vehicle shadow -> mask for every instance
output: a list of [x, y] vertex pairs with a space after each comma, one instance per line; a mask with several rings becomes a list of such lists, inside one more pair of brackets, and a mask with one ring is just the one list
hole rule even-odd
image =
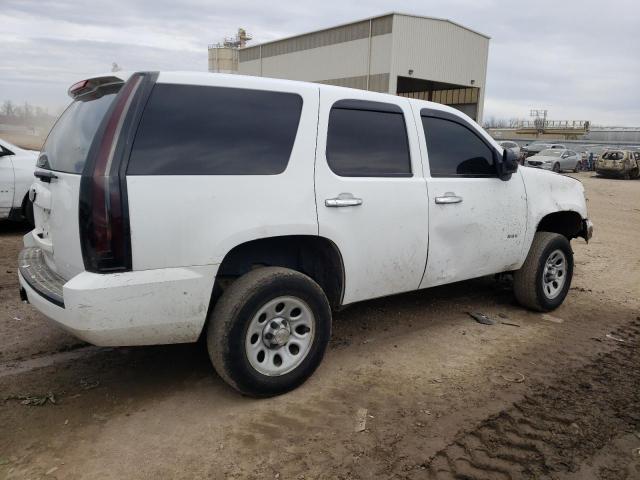
[[[37, 382], [39, 390], [45, 388], [53, 392], [83, 393], [80, 381], [100, 381], [100, 391], [133, 399], [140, 404], [182, 391], [199, 391], [201, 395], [216, 402], [225, 401], [235, 402], [252, 400], [240, 396], [223, 382], [211, 365], [204, 341], [191, 344], [90, 349], [92, 353], [70, 365], [62, 364], [19, 374], [13, 378], [21, 385], [7, 385], [8, 377], [0, 383], [0, 388], [7, 388], [12, 391], [18, 386], [23, 389], [30, 383]], [[329, 350], [333, 351], [345, 349], [352, 345], [360, 344], [371, 338], [393, 335], [399, 338], [418, 329], [428, 329], [443, 318], [468, 318], [466, 312], [477, 311], [489, 313], [510, 308], [515, 303], [509, 286], [488, 277], [429, 289], [401, 294], [354, 304], [334, 314], [333, 332]]]
[[20, 222], [8, 220], [0, 220], [0, 236], [6, 236], [20, 234], [25, 234], [29, 232], [33, 227], [26, 222]]

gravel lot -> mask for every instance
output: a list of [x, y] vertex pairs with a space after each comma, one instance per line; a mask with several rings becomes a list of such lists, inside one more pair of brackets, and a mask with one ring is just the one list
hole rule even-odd
[[[44, 318], [17, 298], [16, 259], [25, 227], [0, 222], [0, 478], [116, 479], [129, 478], [297, 478], [640, 479], [640, 181], [607, 180], [584, 173], [576, 175], [586, 186], [590, 216], [595, 224], [595, 237], [588, 245], [582, 240], [572, 241], [576, 256], [575, 278], [567, 302], [549, 316], [530, 312], [516, 306], [508, 284], [483, 279], [356, 304], [335, 315], [333, 339], [324, 362], [311, 380], [294, 392], [267, 401], [239, 397], [214, 374], [202, 345], [186, 345], [111, 349], [87, 346], [47, 323]], [[478, 324], [466, 314], [477, 310], [501, 321], [491, 326]], [[364, 417], [365, 430], [355, 430]]]

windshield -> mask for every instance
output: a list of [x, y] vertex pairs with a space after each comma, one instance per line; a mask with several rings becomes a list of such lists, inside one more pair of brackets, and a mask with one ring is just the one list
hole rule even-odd
[[561, 151], [563, 150], [555, 149], [547, 149], [542, 151], [539, 155], [541, 156], [545, 156], [560, 157], [563, 152]]
[[42, 165], [38, 162], [39, 167], [67, 173], [82, 173], [93, 138], [105, 114], [116, 95], [121, 84], [78, 99], [72, 102], [58, 120], [51, 131], [42, 149], [42, 154], [46, 156], [46, 162]]

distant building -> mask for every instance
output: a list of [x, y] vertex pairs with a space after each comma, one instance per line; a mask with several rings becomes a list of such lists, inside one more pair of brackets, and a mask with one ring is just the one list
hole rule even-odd
[[383, 15], [245, 48], [238, 50], [238, 73], [251, 75], [309, 81], [388, 93], [434, 101], [455, 107], [478, 121], [482, 120], [489, 44], [490, 37], [449, 20], [396, 13]]
[[218, 73], [237, 73], [238, 69], [238, 49], [246, 46], [246, 42], [252, 39], [243, 28], [239, 28], [236, 36], [232, 38], [226, 38], [222, 43], [212, 44], [208, 45], [208, 71]]

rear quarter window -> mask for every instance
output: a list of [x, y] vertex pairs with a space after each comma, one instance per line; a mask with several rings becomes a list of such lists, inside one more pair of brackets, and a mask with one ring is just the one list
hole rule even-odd
[[272, 175], [281, 173], [286, 169], [296, 136], [303, 102], [299, 95], [290, 93], [218, 87], [158, 84], [154, 88], [144, 112], [135, 138], [127, 172], [131, 175]]

